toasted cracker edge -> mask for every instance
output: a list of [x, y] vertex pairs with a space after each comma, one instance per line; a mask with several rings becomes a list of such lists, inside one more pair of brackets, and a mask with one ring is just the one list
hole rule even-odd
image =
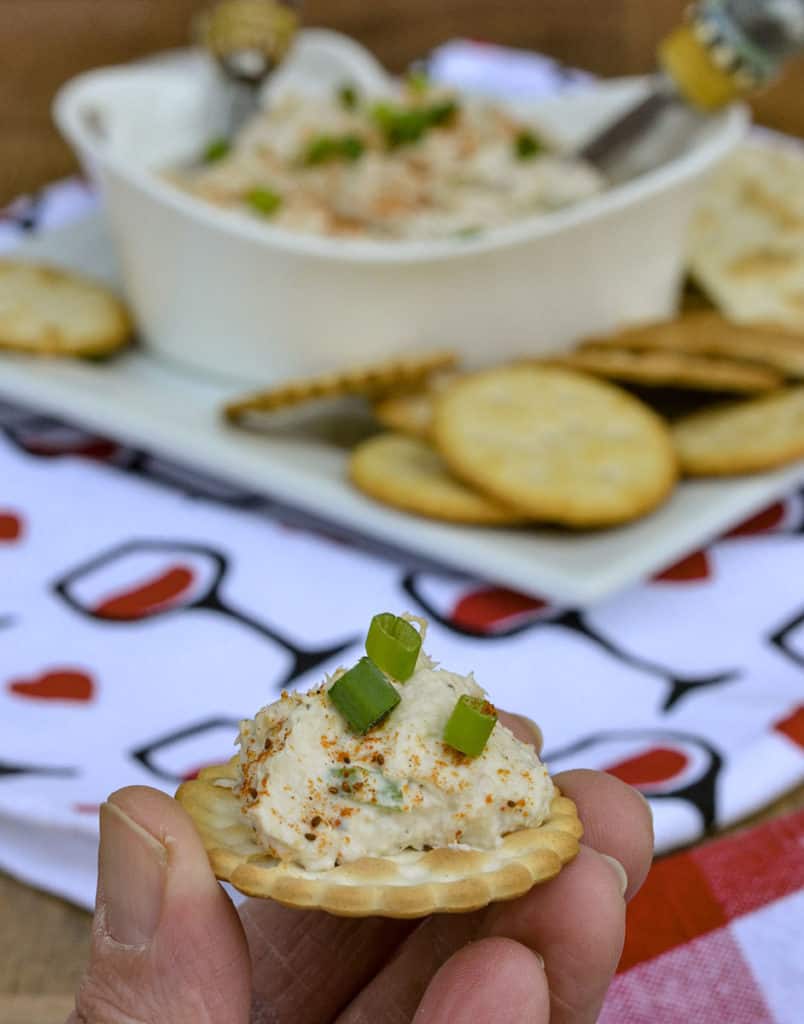
[[189, 813], [199, 831], [216, 876], [247, 895], [272, 899], [291, 907], [324, 910], [335, 915], [350, 917], [380, 916], [396, 918], [416, 918], [435, 913], [458, 913], [479, 909], [491, 903], [521, 896], [536, 884], [549, 880], [576, 856], [583, 830], [575, 804], [556, 790], [548, 818], [541, 826], [508, 834], [497, 850], [485, 851], [444, 848], [405, 857], [405, 869], [409, 871], [411, 863], [427, 869], [430, 877], [415, 883], [407, 883], [398, 858], [365, 858], [325, 872], [307, 872], [297, 866], [287, 866], [265, 855], [257, 845], [232, 789], [218, 784], [219, 780], [232, 781], [237, 777], [237, 759], [203, 770], [196, 779], [181, 784], [175, 797]]

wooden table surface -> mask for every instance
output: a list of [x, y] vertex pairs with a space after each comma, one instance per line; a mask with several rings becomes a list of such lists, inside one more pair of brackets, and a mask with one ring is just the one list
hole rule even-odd
[[[90, 915], [58, 898], [36, 891], [0, 873], [0, 1024], [62, 1024], [73, 1007], [73, 994], [89, 951]], [[728, 834], [804, 806], [804, 786], [800, 786], [768, 808], [720, 834]]]

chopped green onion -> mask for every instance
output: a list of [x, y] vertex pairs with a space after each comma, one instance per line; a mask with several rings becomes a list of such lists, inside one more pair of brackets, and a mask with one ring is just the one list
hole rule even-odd
[[269, 189], [260, 187], [256, 187], [246, 194], [245, 199], [255, 212], [267, 217], [272, 215], [278, 210], [282, 203], [282, 199], [280, 195]]
[[231, 147], [229, 141], [225, 138], [220, 138], [210, 141], [207, 145], [203, 153], [203, 159], [205, 163], [213, 163], [222, 159], [228, 155]]
[[337, 96], [341, 106], [348, 110], [354, 110], [358, 104], [358, 93], [355, 87], [350, 84], [344, 84], [338, 90]]
[[313, 139], [308, 145], [302, 157], [303, 164], [307, 166], [316, 166], [333, 160], [342, 159], [349, 161], [355, 161], [362, 155], [365, 149], [365, 143], [357, 135], [347, 135], [340, 137], [322, 135]]
[[527, 130], [522, 130], [517, 134], [514, 144], [515, 152], [518, 159], [523, 160], [530, 159], [543, 150], [543, 145], [539, 139], [531, 132]]
[[372, 111], [372, 117], [384, 136], [388, 149], [419, 142], [430, 129], [447, 124], [458, 112], [458, 104], [450, 99], [437, 102], [429, 106], [408, 108], [396, 107], [391, 104], [383, 102], [376, 104]]
[[421, 634], [406, 620], [389, 613], [381, 613], [373, 617], [368, 632], [365, 645], [367, 654], [377, 666], [397, 681], [405, 681], [413, 674], [422, 643]]
[[443, 732], [443, 741], [458, 751], [469, 756], [475, 757], [482, 753], [497, 720], [497, 711], [488, 701], [463, 694], [457, 702]]
[[428, 110], [428, 114], [430, 125], [435, 126], [440, 126], [451, 121], [458, 112], [458, 106], [455, 100], [444, 100], [440, 102], [432, 105]]
[[330, 768], [327, 778], [336, 785], [344, 798], [360, 803], [368, 803], [389, 810], [401, 810], [403, 803], [403, 794], [400, 784], [377, 770], [367, 768], [359, 765]]
[[363, 735], [381, 721], [400, 701], [399, 694], [380, 669], [367, 657], [362, 657], [355, 666], [346, 672], [328, 689], [328, 696], [353, 731]]
[[414, 69], [409, 72], [406, 78], [406, 83], [409, 90], [415, 94], [422, 95], [428, 91], [430, 83], [426, 73], [420, 69]]
[[346, 135], [340, 141], [341, 156], [350, 161], [355, 161], [362, 155], [365, 149], [365, 145], [359, 137], [354, 135]]

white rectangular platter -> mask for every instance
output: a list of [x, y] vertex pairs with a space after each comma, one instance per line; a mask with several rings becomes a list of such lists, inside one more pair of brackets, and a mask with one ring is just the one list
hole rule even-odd
[[[454, 526], [421, 519], [380, 506], [355, 491], [345, 478], [346, 451], [319, 440], [245, 433], [226, 426], [219, 414], [222, 403], [233, 396], [231, 386], [192, 376], [138, 349], [105, 364], [35, 360], [10, 356], [0, 359], [0, 397], [28, 403], [119, 439], [139, 444], [268, 495], [369, 538], [385, 541], [415, 556], [565, 605], [589, 606], [671, 564], [804, 481], [804, 462], [777, 472], [740, 479], [691, 482], [680, 485], [669, 502], [651, 516], [620, 529], [578, 533], [533, 528], [510, 530]], [[93, 215], [60, 230], [47, 233], [16, 250], [14, 256], [81, 270], [116, 287], [119, 283], [112, 247], [100, 216]]]

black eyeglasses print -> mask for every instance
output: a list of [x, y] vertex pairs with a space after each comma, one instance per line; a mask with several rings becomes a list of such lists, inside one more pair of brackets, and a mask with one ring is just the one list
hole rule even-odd
[[629, 652], [593, 628], [581, 612], [576, 610], [559, 610], [547, 614], [541, 609], [533, 617], [506, 628], [489, 632], [468, 628], [455, 623], [445, 617], [422, 595], [416, 574], [408, 574], [403, 581], [403, 588], [413, 600], [417, 602], [428, 616], [453, 632], [477, 639], [496, 641], [530, 630], [547, 627], [560, 628], [582, 637], [621, 663], [659, 679], [670, 687], [660, 710], [667, 711], [672, 709], [691, 692], [736, 681], [741, 674], [739, 669], [731, 669], [718, 673], [695, 676], [687, 676], [674, 673], [672, 669]]
[[[160, 616], [174, 615], [183, 611], [204, 610], [214, 612], [232, 620], [283, 648], [291, 656], [291, 667], [277, 682], [277, 688], [281, 689], [353, 645], [361, 638], [355, 634], [334, 644], [316, 648], [301, 647], [277, 629], [240, 610], [226, 604], [221, 596], [221, 587], [229, 567], [225, 554], [208, 546], [175, 541], [147, 540], [143, 539], [123, 543], [83, 563], [52, 584], [53, 591], [75, 611], [94, 620], [124, 625]], [[124, 558], [141, 553], [155, 553], [163, 553], [167, 558], [166, 571], [160, 578], [137, 584], [132, 590], [116, 594], [111, 600], [89, 606], [74, 595], [73, 590], [76, 583]], [[176, 601], [182, 590], [189, 591], [193, 581], [192, 571], [181, 565], [182, 556], [206, 561], [212, 570], [206, 587], [194, 598], [179, 605]], [[171, 587], [171, 602], [144, 601], [137, 610], [136, 601], [145, 589], [161, 582]], [[127, 598], [131, 599], [128, 611], [126, 603]]]
[[[652, 745], [663, 742], [677, 745], [683, 751], [684, 746], [696, 749], [703, 757], [705, 768], [690, 781], [666, 792], [649, 792], [650, 800], [680, 799], [690, 803], [700, 813], [704, 830], [708, 830], [714, 825], [717, 815], [716, 783], [724, 760], [711, 743], [699, 736], [676, 730], [637, 730], [608, 730], [595, 733], [560, 748], [545, 751], [541, 756], [544, 761], [552, 766], [578, 755], [585, 755], [606, 742], [634, 742]], [[581, 757], [580, 761], [585, 763], [588, 759]]]

